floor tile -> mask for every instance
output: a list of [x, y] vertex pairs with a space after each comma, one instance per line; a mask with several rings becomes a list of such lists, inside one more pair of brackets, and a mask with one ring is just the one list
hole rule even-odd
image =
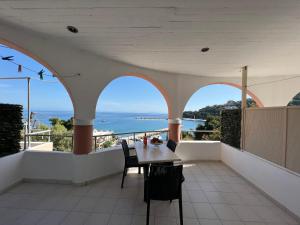
[[109, 221], [110, 217], [110, 214], [93, 213], [93, 214], [88, 215], [88, 217], [85, 223], [85, 225], [107, 225]]
[[111, 215], [108, 225], [131, 225], [132, 219], [133, 216], [131, 215], [118, 215], [115, 214]]
[[[18, 225], [22, 224], [43, 225], [103, 225], [144, 225], [146, 221], [147, 204], [143, 200], [143, 175], [138, 175], [136, 169], [128, 172], [123, 190], [120, 188], [121, 174], [100, 180], [84, 186], [78, 186], [59, 184], [22, 183], [0, 195], [0, 225]], [[185, 225], [294, 225], [298, 224], [294, 218], [276, 205], [253, 186], [222, 163], [214, 162], [201, 162], [201, 163], [185, 165], [183, 172], [186, 177], [182, 192], [183, 202], [183, 216]], [[166, 201], [151, 201], [150, 216], [150, 225], [156, 225], [179, 224], [179, 212], [178, 199], [172, 202]]]
[[[184, 218], [183, 219], [183, 224], [186, 225], [200, 225], [200, 221], [199, 223], [198, 219]], [[177, 220], [177, 224], [180, 225], [180, 221], [178, 217]]]
[[76, 205], [72, 210], [73, 211], [90, 212], [92, 212], [93, 211], [96, 204], [98, 200], [97, 198], [91, 197], [86, 197], [88, 196], [85, 197], [80, 199], [78, 203]]
[[48, 211], [37, 210], [33, 210], [28, 212], [23, 216], [21, 217], [16, 221], [13, 223], [16, 225], [31, 225], [36, 224], [44, 217], [45, 217], [48, 212]]
[[194, 203], [200, 202], [198, 203], [204, 202], [202, 203], [207, 202], [208, 202], [208, 200], [203, 191], [199, 190], [188, 190], [187, 192], [189, 196], [191, 202], [196, 202]]
[[239, 221], [240, 219], [234, 211], [229, 205], [221, 204], [212, 204], [213, 209], [217, 212], [216, 213], [221, 220], [228, 220]]
[[114, 209], [115, 205], [117, 201], [117, 199], [115, 198], [98, 198], [93, 211], [95, 212], [104, 213], [112, 213]]
[[57, 225], [61, 224], [64, 219], [65, 219], [68, 214], [68, 212], [58, 211], [48, 211], [47, 215], [46, 215], [36, 224], [39, 225]]
[[[146, 224], [146, 216], [138, 215], [134, 215], [136, 216], [133, 216], [132, 220], [131, 225], [142, 225]], [[150, 216], [149, 219], [149, 225], [153, 225], [155, 224], [155, 220], [154, 216]]]
[[132, 214], [134, 209], [135, 204], [135, 200], [131, 199], [118, 199], [115, 205], [113, 212], [115, 214]]
[[211, 206], [210, 204], [206, 203], [194, 203], [193, 206], [197, 216], [200, 219], [216, 219], [218, 218], [215, 212]]
[[56, 210], [69, 211], [75, 208], [79, 202], [81, 198], [78, 196], [70, 196], [72, 195], [59, 199], [59, 200], [56, 204], [55, 208]]
[[262, 218], [259, 217], [252, 208], [248, 206], [233, 205], [230, 207], [232, 207], [234, 211], [239, 217], [242, 221], [250, 221], [263, 222]]
[[221, 221], [220, 220], [210, 219], [200, 219], [200, 225], [222, 225]]
[[155, 217], [155, 225], [176, 225], [178, 224], [176, 218], [172, 217]]
[[224, 200], [223, 196], [221, 192], [204, 192], [207, 198], [210, 203], [226, 203], [225, 198]]
[[80, 212], [70, 212], [65, 218], [61, 224], [62, 225], [84, 225], [88, 218], [89, 214]]

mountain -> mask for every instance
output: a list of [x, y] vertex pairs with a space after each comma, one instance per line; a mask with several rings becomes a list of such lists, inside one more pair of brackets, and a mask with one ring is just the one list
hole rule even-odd
[[[241, 101], [236, 101], [230, 100], [224, 104], [217, 105], [207, 106], [198, 110], [199, 111], [184, 111], [183, 114], [183, 118], [187, 118], [206, 119], [207, 117], [208, 116], [220, 116], [221, 111], [224, 109], [234, 109], [241, 108]], [[247, 102], [248, 107], [256, 107], [256, 102], [249, 98], [248, 97]]]

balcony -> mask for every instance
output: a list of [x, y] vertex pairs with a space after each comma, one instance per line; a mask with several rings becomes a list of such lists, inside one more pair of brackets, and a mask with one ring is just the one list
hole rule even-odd
[[[72, 224], [76, 225], [99, 224], [145, 224], [145, 205], [142, 200], [142, 177], [134, 170], [130, 170], [123, 189], [119, 189], [124, 162], [123, 152], [118, 146], [110, 149], [102, 148], [105, 137], [93, 136], [94, 122], [99, 95], [111, 81], [123, 76], [130, 76], [143, 79], [151, 83], [165, 99], [168, 116], [165, 120], [169, 138], [179, 143], [176, 152], [184, 166], [184, 224], [213, 225], [295, 225], [300, 223], [300, 107], [287, 106], [293, 96], [299, 92], [300, 83], [299, 68], [300, 48], [299, 17], [300, 5], [298, 1], [209, 1], [205, 0], [167, 1], [128, 0], [100, 1], [21, 1], [1, 1], [0, 12], [0, 48], [11, 48], [26, 54], [49, 70], [48, 76], [60, 83], [67, 93], [73, 106], [72, 136], [68, 137], [69, 152], [53, 151], [42, 151], [43, 146], [31, 146], [35, 149], [18, 152], [19, 146], [8, 149], [18, 153], [0, 158], [0, 225], [31, 224]], [[184, 108], [191, 96], [200, 88], [214, 84], [224, 84], [242, 89], [241, 118], [235, 120], [239, 126], [225, 129], [242, 144], [228, 145], [226, 141], [213, 141], [185, 140], [181, 138], [181, 127]], [[151, 223], [155, 225], [178, 224], [178, 211], [176, 201], [169, 203], [156, 202], [152, 205]], [[27, 81], [28, 94], [27, 133], [31, 131], [29, 87], [31, 79], [43, 80], [44, 72], [28, 67], [32, 77], [15, 77]], [[1, 61], [10, 62], [20, 71], [27, 68], [12, 60], [13, 56], [0, 55]], [[258, 104], [256, 108], [247, 108], [247, 94]], [[185, 134], [190, 140], [197, 135]], [[133, 133], [130, 143], [137, 139]], [[3, 113], [2, 119], [10, 115]], [[51, 148], [51, 140], [47, 142]]]
[[[26, 151], [0, 159], [1, 177], [1, 189], [5, 188], [5, 192], [0, 195], [1, 224], [128, 224], [145, 224], [146, 205], [143, 201], [143, 176], [138, 174], [134, 168], [129, 171], [124, 184], [124, 189], [120, 189], [121, 175], [123, 164], [123, 154], [120, 149], [97, 152], [84, 156], [75, 156], [71, 153]], [[299, 189], [299, 175], [290, 172], [276, 165], [249, 153], [240, 151], [218, 141], [182, 141], [179, 145], [177, 153], [184, 161], [184, 175], [186, 179], [183, 186], [184, 224], [279, 224], [283, 225], [298, 224], [291, 210], [298, 210], [299, 202], [297, 193]], [[178, 205], [176, 201], [169, 203], [157, 201], [151, 205], [151, 224], [178, 224]], [[286, 212], [286, 206], [291, 207]]]
[[[1, 224], [50, 224], [54, 225], [59, 224], [67, 225], [81, 224], [138, 225], [145, 223], [146, 205], [143, 201], [143, 177], [137, 174], [137, 170], [130, 170], [123, 189], [119, 189], [121, 175], [114, 175], [88, 184], [84, 186], [75, 186], [68, 184], [48, 184], [36, 182], [23, 182], [12, 188], [0, 196], [0, 202]], [[223, 163], [215, 162], [202, 162], [184, 165], [184, 173], [186, 180], [184, 184], [183, 192], [184, 224], [267, 224], [297, 224], [296, 220], [258, 189]], [[150, 224], [178, 224], [178, 202], [158, 202], [152, 203]]]

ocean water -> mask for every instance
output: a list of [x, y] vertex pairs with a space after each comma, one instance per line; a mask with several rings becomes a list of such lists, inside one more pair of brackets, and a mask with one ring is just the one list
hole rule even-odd
[[[94, 128], [98, 130], [109, 130], [115, 133], [136, 132], [140, 132], [160, 129], [167, 128], [168, 126], [167, 114], [143, 113], [124, 113], [110, 112], [112, 113], [104, 112], [97, 112], [96, 117], [94, 121]], [[59, 111], [34, 111], [35, 113], [34, 118], [37, 123], [42, 123], [48, 125], [50, 125], [49, 119], [55, 117], [60, 118], [66, 120], [73, 116], [73, 112]], [[201, 121], [193, 121], [183, 120], [183, 130], [194, 130], [199, 123], [204, 123]], [[139, 118], [153, 118], [151, 119], [137, 119]]]

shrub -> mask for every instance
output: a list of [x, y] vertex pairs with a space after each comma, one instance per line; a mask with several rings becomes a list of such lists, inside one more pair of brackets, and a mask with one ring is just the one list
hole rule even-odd
[[21, 147], [20, 145], [21, 137], [21, 131], [23, 128], [22, 117], [23, 107], [20, 105], [4, 104], [0, 104], [0, 157], [3, 156], [13, 154], [19, 152]]
[[221, 140], [222, 142], [230, 145], [236, 148], [240, 148], [241, 128], [241, 109], [225, 109], [227, 110], [222, 110], [221, 115]]

